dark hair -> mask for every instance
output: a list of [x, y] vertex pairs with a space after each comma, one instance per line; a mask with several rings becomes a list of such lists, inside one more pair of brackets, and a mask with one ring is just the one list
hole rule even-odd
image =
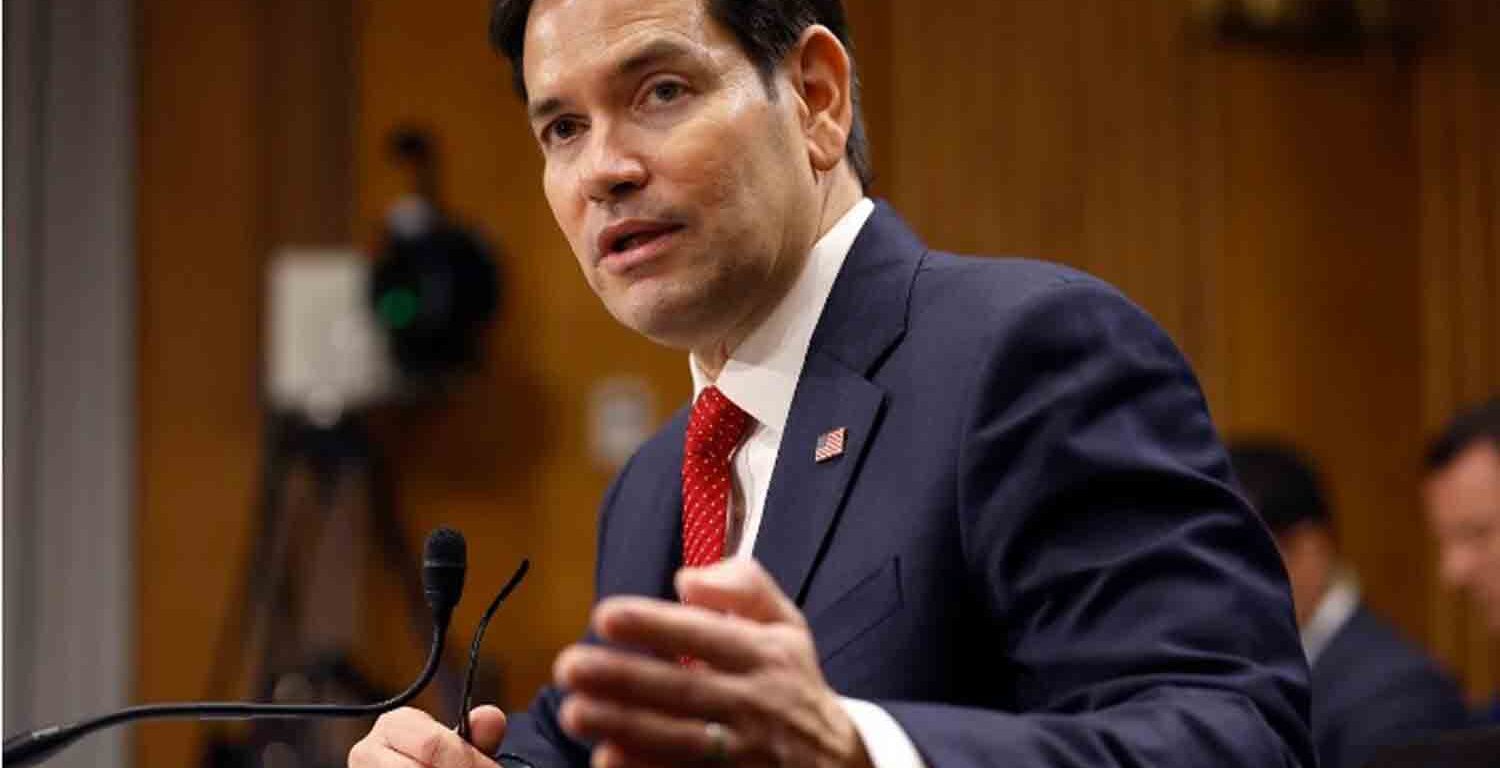
[[[755, 66], [769, 90], [777, 66], [809, 26], [818, 23], [828, 28], [854, 56], [841, 0], [703, 0], [715, 20], [731, 31], [743, 51]], [[511, 62], [516, 92], [525, 100], [527, 94], [524, 81], [523, 64], [525, 28], [533, 0], [494, 0], [489, 32], [491, 44]], [[862, 186], [867, 190], [873, 179], [868, 140], [860, 108], [860, 88], [857, 67], [852, 78], [853, 121], [846, 145], [846, 155]]]
[[1441, 470], [1468, 448], [1482, 441], [1487, 441], [1500, 450], [1500, 395], [1461, 411], [1451, 420], [1429, 446], [1425, 458], [1425, 465], [1429, 472]]
[[1304, 522], [1327, 524], [1331, 519], [1321, 481], [1312, 462], [1291, 446], [1273, 439], [1235, 441], [1229, 448], [1230, 460], [1242, 491], [1272, 532], [1279, 535]]

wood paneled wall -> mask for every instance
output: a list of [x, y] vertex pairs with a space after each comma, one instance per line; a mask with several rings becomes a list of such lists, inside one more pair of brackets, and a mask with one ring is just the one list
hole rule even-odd
[[[1500, 393], [1500, 139], [1500, 6], [1486, 0], [1457, 0], [1441, 6], [1439, 41], [1418, 64], [1415, 83], [1416, 139], [1422, 173], [1418, 194], [1422, 354], [1422, 426], [1429, 432], [1439, 429], [1456, 409]], [[1500, 690], [1500, 639], [1487, 635], [1482, 618], [1461, 601], [1441, 592], [1428, 568], [1428, 640], [1443, 660], [1464, 672], [1471, 693], [1476, 696]]]
[[[139, 320], [137, 586], [136, 697], [143, 702], [243, 695], [243, 689], [207, 691], [222, 621], [240, 607], [233, 602], [236, 580], [264, 576], [265, 562], [250, 576], [241, 573], [257, 504], [265, 414], [260, 398], [260, 342], [263, 272], [270, 249], [282, 245], [342, 244], [349, 240], [351, 207], [352, 38], [349, 3], [294, 0], [239, 0], [210, 3], [154, 0], [136, 3], [139, 59], [138, 294]], [[192, 765], [198, 753], [191, 726], [179, 723], [142, 726], [135, 733], [137, 765]]]
[[[1117, 283], [1162, 321], [1194, 361], [1225, 433], [1285, 433], [1321, 460], [1332, 484], [1345, 545], [1376, 608], [1433, 645], [1478, 691], [1496, 684], [1495, 656], [1474, 619], [1436, 585], [1416, 497], [1422, 438], [1456, 405], [1500, 386], [1500, 222], [1495, 10], [1483, 0], [1446, 0], [1443, 23], [1414, 62], [1379, 54], [1327, 59], [1217, 46], [1187, 27], [1187, 3], [850, 0], [879, 180], [876, 186], [936, 247], [977, 252], [1028, 254], [1073, 263]], [[261, 267], [268, 248], [288, 238], [346, 238], [373, 248], [385, 208], [407, 185], [384, 151], [390, 129], [414, 122], [433, 128], [445, 157], [443, 195], [457, 213], [503, 245], [508, 290], [481, 369], [458, 385], [441, 407], [387, 414], [377, 429], [400, 474], [400, 500], [411, 543], [438, 521], [464, 528], [472, 547], [470, 593], [455, 621], [466, 636], [485, 598], [522, 554], [535, 558], [535, 572], [498, 621], [490, 652], [507, 666], [506, 704], [518, 706], [547, 675], [552, 653], [581, 629], [591, 589], [594, 509], [610, 473], [587, 457], [585, 412], [594, 384], [620, 374], [645, 382], [661, 419], [688, 394], [686, 362], [616, 326], [584, 284], [540, 194], [539, 159], [508, 84], [509, 72], [484, 44], [485, 2], [337, 0], [321, 4], [147, 0], [141, 4], [141, 138], [140, 699], [198, 696], [253, 499], [262, 418], [257, 392]], [[419, 662], [410, 642], [392, 642], [392, 580], [372, 571], [360, 656], [382, 682], [400, 683]], [[141, 732], [140, 764], [183, 764], [192, 748], [172, 726]], [[299, 179], [319, 190], [290, 205]]]
[[[253, 502], [260, 433], [257, 393], [258, 303], [262, 244], [260, 209], [267, 169], [258, 143], [263, 94], [256, 86], [258, 17], [251, 3], [144, 2], [139, 4], [140, 129], [138, 319], [140, 352], [138, 404], [137, 604], [140, 610], [135, 643], [138, 662], [136, 696], [141, 702], [201, 698], [213, 650], [213, 630], [223, 616], [243, 544], [241, 533]], [[193, 746], [182, 724], [146, 725], [136, 730], [136, 765], [192, 765]]]
[[1157, 317], [1196, 363], [1219, 425], [1227, 435], [1276, 434], [1300, 444], [1322, 465], [1332, 485], [1343, 542], [1376, 609], [1421, 634], [1427, 591], [1409, 573], [1425, 568], [1417, 503], [1419, 348], [1415, 205], [1417, 162], [1411, 136], [1410, 70], [1389, 56], [1319, 57], [1222, 46], [1188, 25], [1182, 4], [1109, 2], [1017, 3], [953, 0], [940, 6], [890, 3], [895, 35], [887, 62], [896, 109], [885, 139], [896, 148], [887, 194], [937, 246], [984, 253], [1017, 253], [1064, 261], [1112, 280]]
[[1229, 436], [1271, 434], [1292, 438], [1320, 463], [1332, 488], [1343, 544], [1375, 609], [1433, 647], [1476, 696], [1496, 690], [1500, 649], [1458, 599], [1438, 586], [1419, 511], [1420, 452], [1427, 435], [1460, 404], [1500, 391], [1500, 294], [1500, 141], [1500, 7], [1478, 0], [1432, 3], [1431, 26], [1414, 61], [1376, 50], [1363, 56], [1314, 56], [1214, 44], [1188, 25], [1182, 3], [1129, 4], [1096, 0], [1041, 4], [955, 0], [938, 5], [886, 3], [889, 55], [865, 60], [867, 81], [888, 82], [875, 141], [890, 144], [881, 189], [935, 246], [988, 253], [1018, 253], [1065, 261], [1114, 281], [1156, 316], [1195, 362], [1221, 429]]

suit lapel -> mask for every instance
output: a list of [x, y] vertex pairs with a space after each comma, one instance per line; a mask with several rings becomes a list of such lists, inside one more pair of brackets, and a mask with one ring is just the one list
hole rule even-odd
[[[830, 294], [811, 341], [783, 434], [754, 551], [755, 558], [773, 575], [784, 592], [801, 604], [813, 573], [835, 529], [851, 484], [858, 474], [861, 460], [879, 428], [885, 393], [868, 377], [904, 333], [911, 284], [925, 248], [885, 204], [880, 202], [855, 241]], [[845, 429], [843, 453], [820, 463], [813, 458], [820, 437], [840, 428]]]
[[656, 478], [656, 484], [642, 504], [616, 504], [619, 518], [608, 523], [625, 544], [614, 549], [614, 557], [629, 558], [627, 567], [610, 569], [623, 578], [616, 592], [676, 599], [672, 578], [681, 563], [681, 514], [682, 502], [680, 472], [683, 454], [683, 439], [687, 418], [685, 410], [668, 426], [670, 447], [657, 460], [662, 468], [658, 471], [642, 470], [644, 475]]
[[[811, 355], [805, 365], [780, 448], [755, 549], [755, 557], [774, 576], [784, 592], [801, 604], [812, 569], [838, 518], [849, 484], [857, 473], [860, 460], [874, 433], [885, 394], [863, 377], [849, 372], [837, 361], [822, 355]], [[814, 460], [814, 452], [820, 437], [842, 427], [845, 431], [843, 453], [822, 463]]]

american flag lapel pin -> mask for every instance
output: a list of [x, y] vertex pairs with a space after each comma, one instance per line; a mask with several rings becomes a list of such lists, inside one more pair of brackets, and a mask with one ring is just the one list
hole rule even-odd
[[827, 461], [842, 455], [844, 451], [847, 433], [847, 428], [840, 427], [821, 434], [815, 444], [814, 458], [815, 462], [820, 463]]

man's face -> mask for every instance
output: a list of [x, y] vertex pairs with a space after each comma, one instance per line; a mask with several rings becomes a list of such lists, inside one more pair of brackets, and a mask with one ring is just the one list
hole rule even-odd
[[544, 194], [590, 285], [619, 322], [661, 343], [697, 351], [720, 344], [759, 320], [794, 279], [818, 229], [813, 172], [802, 127], [805, 108], [783, 72], [775, 79], [776, 99], [729, 32], [712, 18], [701, 0], [538, 0], [529, 14], [524, 43], [524, 71], [532, 128], [544, 154]]
[[1442, 578], [1450, 585], [1464, 589], [1486, 617], [1492, 632], [1500, 633], [1500, 449], [1488, 441], [1482, 441], [1461, 452], [1452, 463], [1428, 477], [1424, 491], [1428, 519], [1439, 546]]

